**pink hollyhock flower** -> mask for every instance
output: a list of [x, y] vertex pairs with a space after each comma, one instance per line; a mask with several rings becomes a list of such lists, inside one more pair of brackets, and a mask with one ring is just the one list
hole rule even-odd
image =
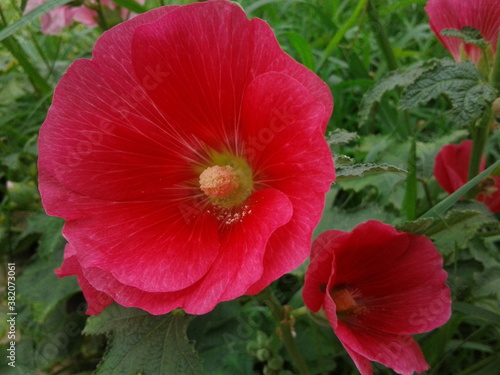
[[[443, 147], [440, 152], [436, 155], [434, 167], [434, 176], [441, 187], [447, 192], [451, 194], [462, 186], [467, 182], [469, 164], [473, 143], [471, 140], [465, 140], [458, 145], [451, 144]], [[476, 199], [482, 202], [489, 207], [492, 212], [500, 212], [500, 176], [495, 176], [486, 179], [482, 186], [481, 192]], [[481, 173], [485, 168], [486, 160], [483, 156], [480, 167]]]
[[443, 29], [451, 29], [460, 30], [464, 27], [469, 26], [478, 29], [480, 33], [486, 41], [490, 42], [494, 52], [496, 52], [497, 43], [500, 26], [500, 5], [498, 0], [429, 0], [425, 9], [429, 17], [431, 29], [444, 46], [448, 49], [457, 62], [463, 60], [463, 52], [467, 55], [469, 59], [477, 65], [482, 55], [482, 51], [474, 45], [466, 43], [459, 38], [443, 36], [440, 34]]
[[[89, 0], [83, 4], [85, 5], [77, 6], [72, 6], [66, 5], [58, 7], [42, 15], [41, 20], [41, 26], [43, 34], [53, 35], [58, 34], [64, 26], [68, 26], [72, 24], [73, 20], [83, 24], [89, 27], [94, 27], [98, 26], [98, 15], [97, 11], [90, 8], [95, 8], [97, 4], [96, 0]], [[25, 14], [47, 1], [48, 0], [28, 0], [25, 9]], [[101, 5], [113, 10], [118, 6], [110, 0], [101, 0]], [[124, 21], [135, 15], [126, 9], [121, 9], [121, 16]], [[134, 0], [143, 6], [145, 0]]]
[[411, 375], [414, 371], [421, 372], [429, 368], [418, 345], [410, 335], [431, 330], [443, 324], [449, 319], [451, 312], [450, 290], [445, 283], [448, 274], [442, 269], [442, 258], [428, 237], [399, 232], [389, 225], [376, 221], [369, 221], [359, 225], [351, 232], [333, 230], [322, 233], [313, 244], [310, 264], [306, 272], [303, 296], [306, 306], [315, 313], [323, 309], [330, 324], [362, 375], [373, 374], [370, 361], [380, 362], [400, 374]]
[[46, 213], [67, 219], [63, 233], [68, 242], [63, 265], [56, 273], [60, 276], [77, 275], [88, 302], [90, 314], [97, 314], [113, 300], [125, 306], [139, 307], [153, 314], [163, 314], [180, 307], [193, 314], [207, 313], [219, 302], [259, 292], [272, 281], [301, 264], [309, 254], [312, 231], [320, 219], [326, 193], [335, 177], [332, 156], [323, 135], [333, 107], [330, 90], [317, 76], [282, 51], [270, 27], [260, 19], [248, 20], [239, 5], [225, 1], [211, 1], [182, 6], [162, 7], [140, 15], [104, 33], [94, 47], [92, 60], [80, 59], [72, 64], [56, 88], [53, 103], [39, 134], [39, 185]]

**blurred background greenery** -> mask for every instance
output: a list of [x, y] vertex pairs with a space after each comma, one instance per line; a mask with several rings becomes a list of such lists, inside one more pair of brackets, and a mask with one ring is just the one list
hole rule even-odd
[[[56, 35], [43, 35], [38, 18], [1, 39], [0, 47], [0, 254], [3, 263], [15, 261], [17, 276], [17, 368], [13, 369], [0, 362], [0, 373], [8, 374], [84, 374], [94, 370], [105, 350], [106, 336], [81, 336], [86, 319], [84, 301], [74, 278], [58, 280], [52, 270], [61, 264], [64, 241], [60, 234], [63, 221], [43, 213], [37, 188], [37, 135], [51, 102], [54, 87], [68, 66], [77, 58], [90, 58], [93, 45], [103, 31], [103, 27], [91, 28], [76, 23]], [[412, 141], [416, 140], [414, 219], [447, 196], [432, 177], [433, 159], [441, 146], [467, 138], [467, 129], [457, 129], [443, 114], [450, 104], [444, 99], [434, 100], [426, 106], [403, 114], [398, 108], [398, 90], [385, 95], [367, 121], [361, 124], [358, 113], [365, 93], [381, 78], [396, 67], [406, 69], [433, 58], [448, 57], [448, 53], [430, 31], [424, 9], [426, 0], [400, 0], [374, 1], [380, 21], [373, 24], [368, 14], [367, 1], [345, 0], [241, 0], [241, 4], [249, 16], [262, 18], [270, 24], [285, 51], [319, 75], [330, 87], [336, 103], [328, 131], [340, 128], [360, 135], [348, 143], [331, 146], [334, 154], [347, 156], [359, 163], [386, 163], [407, 170]], [[456, 225], [453, 231], [441, 230], [432, 238], [444, 256], [455, 303], [453, 317], [441, 328], [418, 337], [431, 368], [428, 374], [493, 375], [500, 367], [498, 331], [499, 326], [498, 303], [500, 260], [498, 218], [477, 202], [459, 202], [459, 209], [480, 212]], [[273, 330], [269, 313], [252, 298], [223, 303], [211, 313], [194, 319], [188, 332], [196, 344], [208, 374], [257, 374], [263, 371], [263, 362], [256, 355], [256, 346], [280, 354], [279, 339], [272, 338]], [[349, 230], [367, 219], [376, 219], [395, 225], [406, 221], [407, 179], [405, 173], [387, 173], [364, 178], [339, 181], [328, 195], [325, 215], [317, 231], [328, 229]], [[305, 316], [297, 320], [297, 340], [312, 370], [319, 374], [355, 374], [355, 368], [329, 327], [319, 327]], [[300, 308], [301, 269], [273, 284], [281, 293], [281, 302]], [[26, 1], [0, 0], [0, 31], [21, 20]], [[487, 147], [488, 161], [500, 159], [499, 132], [493, 134]], [[376, 33], [387, 34], [396, 60], [387, 60]], [[171, 4], [185, 4], [193, 1], [146, 0], [146, 9]], [[7, 344], [7, 323], [3, 318], [0, 324], [2, 354]], [[291, 370], [286, 353], [282, 353], [281, 370]], [[250, 325], [248, 338], [237, 331], [244, 324]], [[376, 374], [393, 373], [382, 366], [375, 365]], [[0, 270], [2, 290], [6, 279], [6, 266]], [[7, 312], [6, 297], [2, 295], [1, 312]]]

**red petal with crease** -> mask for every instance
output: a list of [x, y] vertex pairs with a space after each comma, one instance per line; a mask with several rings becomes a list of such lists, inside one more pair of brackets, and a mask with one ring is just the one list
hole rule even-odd
[[[359, 327], [359, 329], [347, 326], [342, 323], [339, 323], [336, 330], [337, 335], [345, 347], [363, 357], [371, 361], [375, 361], [393, 369], [396, 373], [404, 375], [411, 375], [415, 372], [420, 373], [429, 369], [429, 367], [418, 345], [411, 336], [401, 335], [389, 335]], [[362, 361], [360, 371], [363, 375], [367, 375], [371, 372], [361, 372], [365, 368], [366, 364]]]

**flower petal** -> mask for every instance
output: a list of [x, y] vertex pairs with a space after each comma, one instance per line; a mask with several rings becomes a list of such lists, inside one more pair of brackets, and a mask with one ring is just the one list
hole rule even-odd
[[130, 282], [132, 286], [152, 291], [168, 291], [181, 289], [202, 277], [208, 270], [219, 251], [219, 243], [216, 219], [211, 215], [203, 214], [198, 206], [194, 205], [190, 199], [179, 199], [169, 204], [167, 199], [137, 201], [120, 203], [97, 200], [74, 193], [60, 185], [48, 174], [40, 174], [40, 182], [46, 189], [45, 199], [53, 200], [60, 199], [68, 204], [54, 206], [49, 213], [68, 219], [62, 233], [75, 248], [80, 261], [85, 269], [94, 266], [114, 272], [115, 276], [125, 283]]
[[294, 215], [290, 223], [276, 231], [270, 239], [265, 259], [264, 275], [247, 293], [252, 294], [257, 293], [274, 279], [295, 268], [303, 262], [309, 253], [312, 231], [319, 221], [324, 203], [325, 195], [335, 177], [331, 152], [325, 141], [321, 124], [324, 108], [300, 82], [282, 73], [270, 72], [259, 76], [251, 82], [246, 91], [242, 111], [242, 152], [250, 162], [255, 174], [254, 180], [258, 186], [275, 188], [286, 194], [291, 201], [294, 209]]
[[[448, 275], [443, 269], [442, 258], [432, 242], [427, 237], [398, 232], [392, 227], [377, 221], [370, 221], [354, 228], [351, 237], [342, 244], [346, 250], [336, 252], [334, 268], [334, 285], [347, 285], [360, 293], [359, 302], [368, 310], [347, 319], [346, 323], [395, 334], [414, 334], [428, 331], [445, 323], [451, 315], [450, 289], [445, 284]], [[383, 232], [393, 238], [383, 238]], [[371, 234], [374, 239], [368, 239]]]
[[263, 258], [268, 244], [268, 239], [276, 229], [284, 225], [290, 220], [293, 210], [289, 200], [285, 194], [273, 189], [266, 189], [254, 193], [245, 203], [243, 209], [236, 218], [230, 217], [231, 224], [221, 231], [221, 247], [220, 254], [200, 286], [186, 304], [186, 311], [191, 311], [198, 314], [208, 312], [220, 301], [233, 299], [245, 293], [248, 287], [261, 277], [264, 270]]
[[362, 355], [361, 355], [347, 345], [343, 342], [342, 343], [343, 345], [346, 350], [360, 372], [361, 375], [373, 375], [373, 371], [372, 366], [370, 362], [367, 358]]
[[391, 335], [363, 328], [354, 328], [339, 322], [335, 332], [345, 347], [349, 347], [351, 351], [355, 352], [371, 361], [379, 362], [392, 369], [399, 374], [406, 375], [411, 375], [415, 372], [421, 373], [429, 368], [418, 345], [411, 336], [401, 335]]
[[184, 289], [204, 276], [220, 252], [217, 228], [217, 222], [212, 215], [200, 213], [193, 220], [183, 217], [180, 213], [182, 201], [178, 206], [166, 204], [160, 197], [154, 200], [119, 203], [115, 202], [108, 203], [102, 202], [83, 218], [67, 222], [62, 233], [77, 250], [78, 259], [83, 268], [97, 267], [111, 273], [119, 282], [150, 292], [163, 292]]
[[[187, 166], [192, 155], [191, 150], [181, 146], [184, 141], [168, 131], [168, 125], [150, 102], [132, 71], [131, 62], [127, 60], [126, 53], [130, 53], [130, 41], [133, 30], [139, 24], [152, 21], [176, 8], [165, 7], [137, 17], [107, 32], [96, 42], [93, 61], [81, 59], [74, 62], [59, 83], [55, 91], [54, 100], [40, 132], [39, 143], [40, 154], [39, 167], [43, 173], [52, 174], [60, 183], [78, 193], [101, 199], [114, 200], [134, 199], [152, 194], [193, 175]], [[46, 200], [49, 210], [60, 203]]]
[[[436, 155], [434, 167], [434, 175], [437, 181], [443, 189], [449, 193], [451, 193], [455, 191], [467, 182], [468, 170], [470, 156], [473, 144], [471, 140], [465, 140], [458, 145], [451, 144], [443, 147], [440, 152]], [[481, 170], [484, 170], [485, 158], [483, 157], [481, 164]]]
[[133, 44], [133, 61], [136, 73], [141, 82], [151, 82], [151, 74], [161, 77], [161, 84], [150, 84], [147, 92], [156, 105], [163, 110], [164, 115], [171, 123], [181, 125], [194, 134], [207, 146], [216, 149], [222, 142], [236, 152], [239, 148], [237, 134], [243, 95], [246, 86], [257, 76], [271, 70], [290, 72], [326, 107], [321, 120], [325, 127], [332, 108], [331, 95], [326, 85], [308, 70], [283, 53], [271, 29], [263, 21], [256, 19], [248, 20], [245, 14], [238, 5], [225, 1], [213, 1], [206, 3], [187, 5], [168, 15], [159, 22], [139, 27], [134, 35]]
[[[328, 286], [333, 270], [334, 255], [335, 249], [342, 245], [343, 241], [351, 234], [345, 232], [332, 230], [324, 232], [318, 236], [312, 244], [311, 257], [311, 261], [306, 272], [304, 286], [302, 295], [306, 305], [311, 311], [315, 312], [319, 310], [324, 303], [325, 299], [329, 297], [328, 290]], [[334, 317], [330, 321], [336, 321], [335, 305], [332, 309]]]
[[113, 299], [108, 295], [95, 289], [87, 280], [84, 276], [80, 265], [78, 261], [73, 247], [71, 244], [67, 244], [64, 253], [64, 261], [61, 267], [53, 271], [60, 277], [64, 277], [74, 275], [78, 276], [78, 282], [80, 285], [85, 298], [88, 304], [87, 314], [92, 315], [98, 314], [107, 306], [113, 302]]

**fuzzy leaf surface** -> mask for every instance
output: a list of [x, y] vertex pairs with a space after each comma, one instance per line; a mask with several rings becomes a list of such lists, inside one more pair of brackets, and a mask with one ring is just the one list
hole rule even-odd
[[188, 375], [197, 375], [204, 374], [201, 361], [187, 337], [186, 332], [192, 317], [177, 313], [155, 316], [137, 308], [126, 308], [113, 303], [99, 315], [90, 317], [84, 330], [84, 334], [106, 334], [108, 338], [108, 349], [97, 369], [96, 374], [134, 375], [138, 374], [149, 375], [167, 375], [171, 374]]
[[[440, 63], [439, 60], [431, 60], [429, 61], [418, 65], [407, 71], [396, 71], [391, 73], [379, 80], [379, 82], [365, 93], [360, 106], [359, 115], [359, 127], [367, 123], [373, 110], [374, 110], [377, 104], [381, 101], [384, 94], [397, 88], [404, 88], [415, 83], [414, 82], [426, 72], [431, 71]], [[446, 63], [451, 63], [451, 60], [446, 60]]]
[[404, 110], [426, 103], [443, 95], [448, 98], [451, 103], [452, 108], [447, 112], [450, 122], [456, 126], [463, 127], [473, 123], [482, 116], [484, 111], [496, 97], [496, 90], [489, 85], [483, 82], [479, 71], [472, 62], [467, 61], [456, 64], [441, 63], [434, 69], [429, 70], [418, 77], [413, 84], [407, 87], [403, 93], [400, 103], [400, 108]]
[[386, 164], [375, 164], [370, 163], [366, 164], [356, 164], [351, 166], [347, 166], [340, 168], [336, 171], [336, 181], [343, 181], [353, 179], [370, 175], [377, 174], [392, 172], [399, 173], [407, 173], [404, 169], [394, 166]]
[[358, 134], [354, 132], [350, 132], [343, 129], [335, 129], [335, 130], [329, 133], [327, 137], [327, 141], [331, 148], [333, 146], [338, 146], [350, 143], [352, 141], [359, 138]]
[[445, 29], [441, 31], [441, 35], [450, 37], [454, 37], [462, 39], [466, 43], [475, 45], [480, 48], [484, 48], [488, 46], [489, 42], [484, 39], [478, 29], [468, 26], [464, 26], [461, 30], [451, 29]]

